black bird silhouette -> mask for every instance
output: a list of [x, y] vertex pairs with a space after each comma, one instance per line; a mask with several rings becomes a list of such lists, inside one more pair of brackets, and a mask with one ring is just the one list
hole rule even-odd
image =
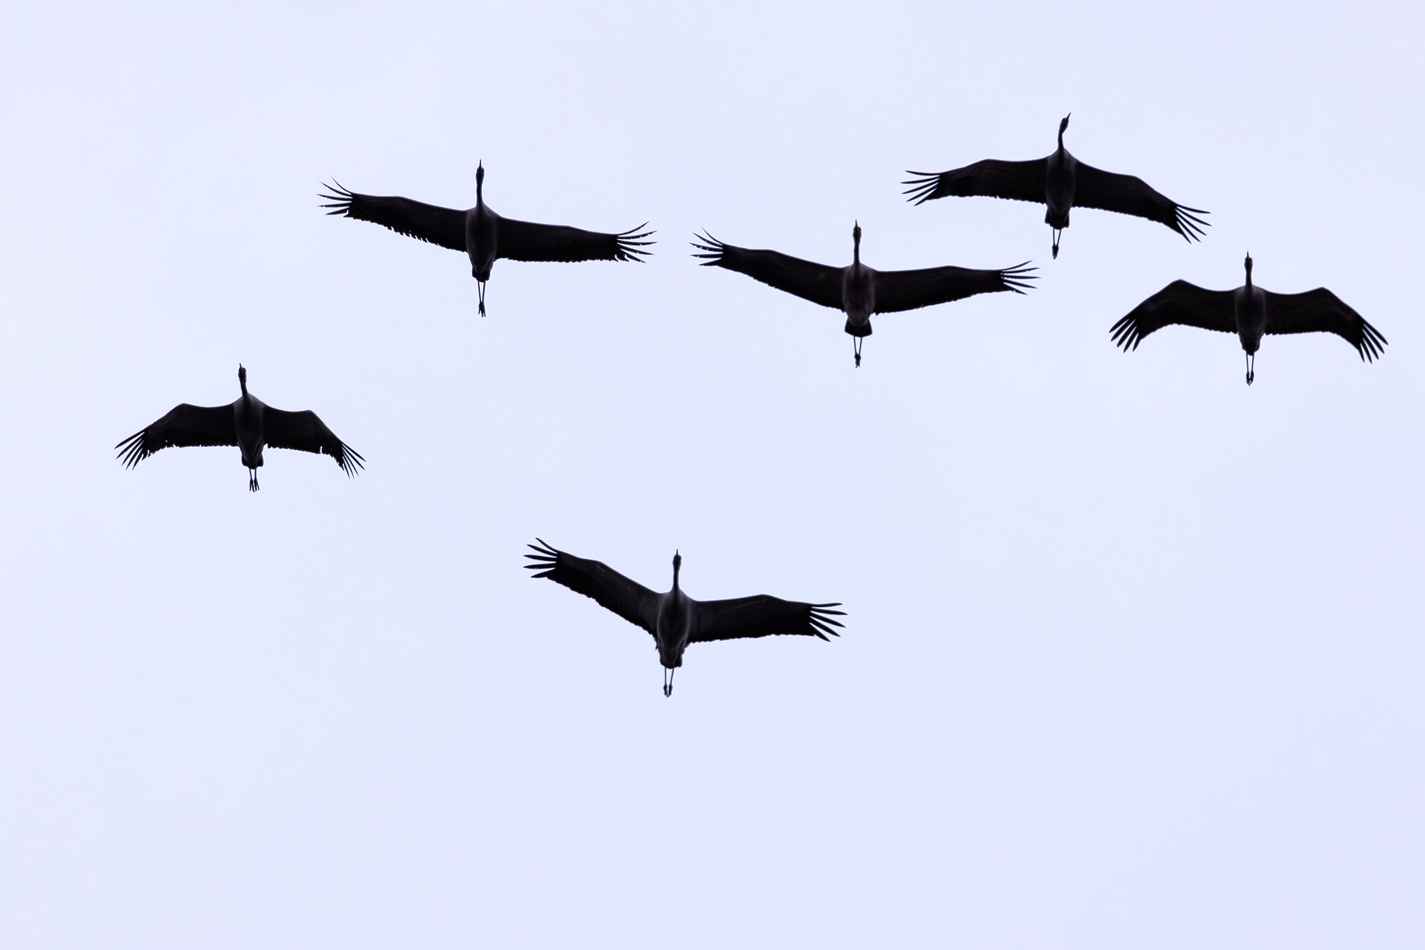
[[483, 203], [483, 162], [477, 168], [477, 206], [463, 211], [430, 205], [402, 197], [370, 196], [349, 191], [338, 184], [322, 186], [334, 193], [318, 195], [331, 202], [320, 207], [335, 209], [326, 213], [377, 223], [402, 234], [468, 254], [478, 287], [480, 316], [485, 316], [485, 289], [495, 259], [527, 261], [574, 262], [594, 260], [639, 261], [650, 252], [643, 248], [655, 242], [643, 240], [655, 232], [641, 230], [645, 225], [618, 233], [599, 233], [566, 226], [533, 223], [502, 217]]
[[905, 192], [915, 204], [948, 196], [986, 196], [1048, 204], [1045, 220], [1052, 228], [1052, 257], [1057, 258], [1061, 230], [1068, 227], [1071, 207], [1090, 207], [1147, 218], [1165, 224], [1190, 241], [1200, 238], [1207, 223], [1197, 216], [1208, 212], [1176, 204], [1136, 177], [1102, 171], [1079, 161], [1064, 148], [1063, 135], [1069, 124], [1068, 115], [1061, 120], [1056, 151], [1043, 159], [1013, 162], [989, 159], [938, 174], [912, 171], [906, 173], [919, 177], [902, 183], [913, 186]]
[[1277, 294], [1252, 284], [1253, 258], [1245, 256], [1246, 283], [1235, 290], [1212, 291], [1179, 279], [1142, 302], [1110, 329], [1112, 340], [1126, 351], [1136, 348], [1143, 338], [1166, 325], [1177, 324], [1238, 334], [1247, 359], [1246, 384], [1254, 381], [1254, 358], [1264, 334], [1328, 332], [1337, 334], [1355, 347], [1364, 362], [1380, 356], [1387, 341], [1377, 330], [1329, 290], [1322, 288], [1296, 294]]
[[746, 249], [721, 242], [704, 232], [693, 245], [701, 252], [692, 256], [705, 260], [703, 266], [717, 266], [742, 273], [772, 287], [847, 314], [845, 333], [852, 335], [855, 366], [860, 367], [863, 338], [872, 334], [870, 316], [875, 313], [899, 312], [949, 302], [982, 293], [1009, 291], [1020, 293], [1032, 286], [1029, 262], [1000, 270], [979, 270], [950, 266], [904, 271], [878, 271], [862, 264], [858, 255], [862, 231], [856, 222], [853, 228], [853, 263], [845, 267], [834, 267], [802, 260], [776, 251]]
[[664, 670], [664, 695], [671, 696], [673, 672], [682, 665], [683, 652], [690, 643], [781, 635], [806, 635], [828, 640], [827, 634], [840, 636], [834, 628], [844, 626], [832, 616], [845, 616], [838, 603], [816, 604], [786, 601], [767, 595], [712, 601], [697, 601], [687, 596], [679, 587], [680, 553], [674, 552], [672, 590], [657, 594], [598, 561], [580, 558], [555, 549], [538, 538], [538, 545], [528, 545], [537, 553], [524, 555], [535, 562], [524, 567], [538, 572], [533, 577], [550, 579], [591, 598], [604, 607], [653, 635]]
[[248, 393], [245, 368], [240, 364], [238, 374], [242, 395], [231, 405], [208, 407], [180, 404], [157, 421], [119, 443], [119, 457], [129, 469], [143, 459], [167, 447], [210, 446], [239, 446], [242, 463], [250, 471], [249, 490], [259, 491], [256, 470], [263, 465], [263, 447], [267, 446], [330, 455], [348, 476], [355, 477], [364, 465], [364, 458], [344, 443], [311, 411], [289, 412], [266, 405]]

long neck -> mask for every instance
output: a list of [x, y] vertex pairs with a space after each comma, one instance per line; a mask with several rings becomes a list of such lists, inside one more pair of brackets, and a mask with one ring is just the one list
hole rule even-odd
[[859, 256], [859, 252], [860, 236], [858, 235], [854, 238], [853, 251], [853, 265], [860, 265]]
[[680, 566], [675, 564], [672, 589], [676, 593], [679, 589], [679, 574]]
[[240, 376], [239, 378], [242, 397], [246, 398], [248, 396], [248, 392], [245, 379], [245, 376]]
[[1252, 289], [1252, 270], [1249, 265], [1245, 270], [1246, 279], [1245, 281], [1245, 285], [1248, 289]]

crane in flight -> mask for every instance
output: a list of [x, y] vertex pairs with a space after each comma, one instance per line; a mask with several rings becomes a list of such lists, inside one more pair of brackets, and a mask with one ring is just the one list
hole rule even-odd
[[816, 604], [788, 601], [766, 595], [702, 602], [688, 597], [679, 587], [680, 553], [674, 552], [672, 590], [658, 594], [598, 561], [581, 558], [555, 549], [537, 538], [538, 544], [528, 546], [537, 553], [524, 555], [535, 563], [523, 565], [536, 572], [533, 577], [550, 579], [588, 597], [653, 635], [664, 671], [664, 696], [671, 696], [673, 672], [682, 665], [683, 651], [692, 643], [782, 635], [806, 635], [828, 640], [828, 635], [840, 636], [834, 628], [844, 626], [833, 617], [845, 615], [837, 603]]
[[234, 402], [225, 406], [207, 407], [181, 404], [159, 419], [115, 446], [126, 468], [130, 468], [149, 456], [168, 447], [213, 446], [236, 446], [240, 448], [242, 464], [249, 469], [249, 490], [258, 491], [257, 469], [263, 465], [263, 447], [291, 449], [331, 456], [349, 477], [355, 477], [364, 465], [364, 458], [343, 442], [311, 411], [290, 412], [266, 405], [248, 392], [245, 368], [240, 364], [237, 372], [242, 395]]
[[332, 193], [318, 195], [329, 202], [320, 206], [332, 209], [328, 213], [376, 223], [399, 233], [467, 254], [478, 286], [480, 316], [485, 316], [485, 287], [496, 259], [525, 261], [574, 262], [594, 260], [641, 261], [652, 241], [644, 240], [655, 232], [642, 230], [645, 225], [619, 233], [600, 233], [567, 226], [532, 223], [504, 217], [491, 210], [483, 201], [483, 162], [476, 171], [477, 197], [476, 207], [466, 210], [448, 209], [396, 196], [373, 196], [353, 192], [337, 184], [322, 186]]
[[1254, 379], [1254, 359], [1263, 335], [1315, 332], [1333, 332], [1354, 346], [1363, 361], [1371, 361], [1380, 356], [1387, 341], [1375, 328], [1325, 287], [1297, 294], [1272, 293], [1252, 283], [1253, 260], [1249, 253], [1244, 260], [1246, 284], [1234, 290], [1212, 291], [1179, 279], [1145, 300], [1111, 327], [1111, 339], [1125, 350], [1135, 349], [1144, 337], [1167, 325], [1176, 324], [1237, 334], [1247, 358], [1246, 382], [1250, 386]]
[[1045, 221], [1052, 228], [1052, 255], [1056, 260], [1062, 230], [1068, 227], [1072, 207], [1089, 207], [1142, 217], [1164, 224], [1190, 241], [1199, 240], [1207, 223], [1197, 216], [1208, 212], [1179, 205], [1156, 191], [1138, 177], [1103, 171], [1079, 161], [1064, 147], [1063, 136], [1070, 122], [1067, 114], [1060, 122], [1057, 150], [1047, 157], [1028, 161], [985, 160], [940, 173], [908, 171], [914, 178], [901, 183], [912, 186], [905, 193], [914, 204], [949, 196], [985, 196], [1047, 204]]

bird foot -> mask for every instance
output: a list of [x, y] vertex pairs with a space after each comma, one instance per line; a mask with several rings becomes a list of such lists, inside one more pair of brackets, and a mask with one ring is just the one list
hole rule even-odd
[[1246, 382], [1248, 386], [1252, 385], [1254, 378], [1254, 373], [1250, 372], [1246, 374]]
[[861, 364], [861, 355], [858, 353], [854, 355], [855, 363], [855, 367], [858, 368]]

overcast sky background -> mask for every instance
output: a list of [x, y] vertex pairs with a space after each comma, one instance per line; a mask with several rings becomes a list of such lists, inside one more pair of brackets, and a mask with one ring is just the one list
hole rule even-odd
[[[19, 948], [757, 947], [1418, 948], [1425, 939], [1425, 641], [1421, 628], [1425, 356], [1416, 275], [1422, 255], [1420, 10], [1412, 4], [1248, 4], [1192, 4], [452, 4], [9, 4], [0, 16], [0, 164], [8, 192], [0, 222], [0, 610], [0, 945]], [[666, 701], [651, 638], [590, 601], [520, 570], [534, 536], [663, 590], [680, 548], [685, 590], [706, 599], [761, 593], [846, 604], [846, 635], [694, 645]], [[840, 315], [691, 259], [693, 230], [826, 263], [849, 263], [853, 220], [874, 268], [1039, 264], [1039, 289], [876, 318], [859, 371]], [[465, 257], [317, 209], [319, 181], [467, 208], [482, 159], [490, 206], [510, 217], [618, 231], [649, 220], [659, 241], [648, 264], [496, 264], [482, 321]], [[1145, 220], [1078, 209], [1054, 262], [1042, 206], [982, 199], [903, 202], [902, 171], [1047, 155], [1068, 111], [1072, 152], [1212, 213], [1201, 245]], [[1391, 342], [1373, 366], [1335, 336], [1267, 337], [1251, 389], [1235, 337], [1169, 327], [1126, 356], [1109, 343], [1109, 325], [1173, 279], [1235, 288], [1250, 250], [1260, 286], [1287, 293], [1329, 286]], [[354, 482], [326, 458], [272, 450], [252, 496], [236, 449], [168, 450], [125, 472], [110, 446], [180, 403], [230, 403], [240, 360], [261, 400], [315, 412], [368, 461]]]

